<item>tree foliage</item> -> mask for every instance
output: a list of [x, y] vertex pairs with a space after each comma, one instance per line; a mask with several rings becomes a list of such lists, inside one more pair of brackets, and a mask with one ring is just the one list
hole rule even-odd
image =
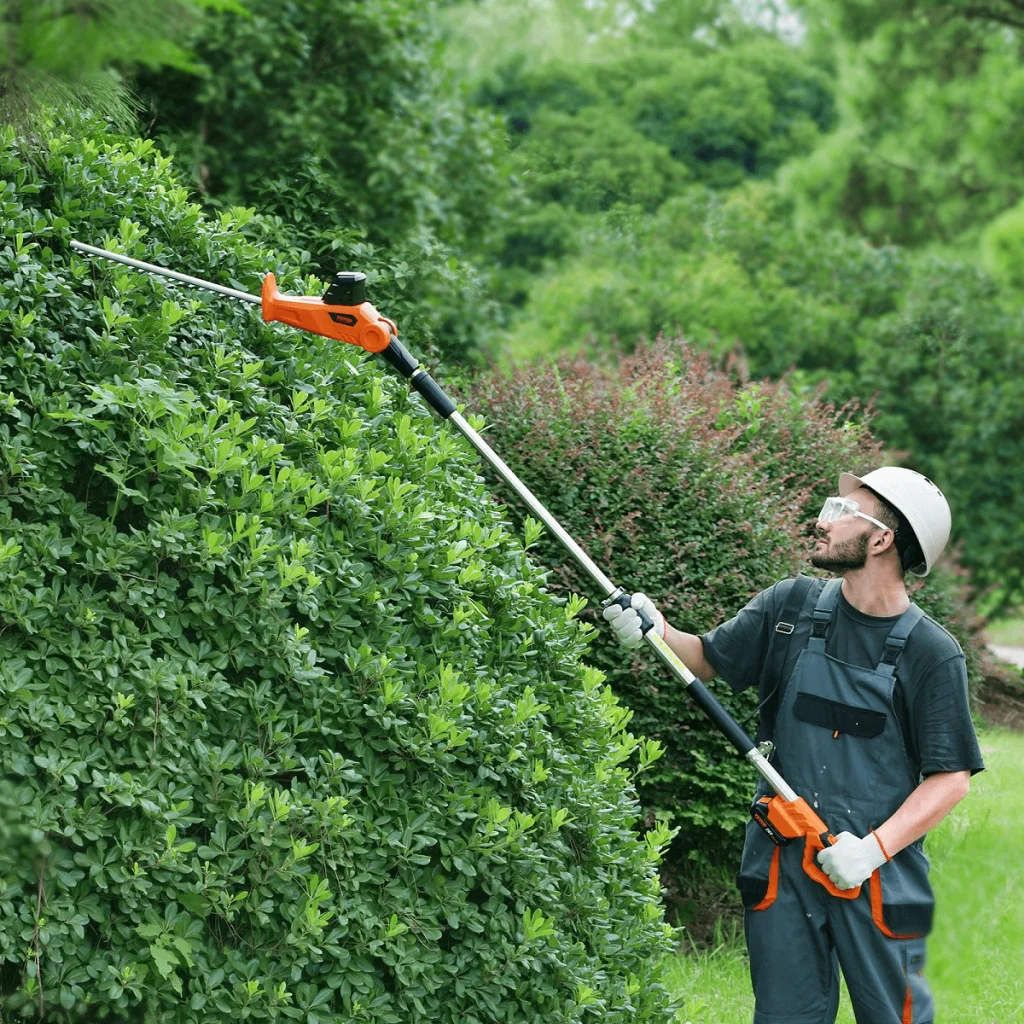
[[8, 130], [2, 137], [0, 321], [0, 728], [5, 750], [0, 788], [0, 991], [4, 1020], [139, 1020], [205, 1024], [234, 1019], [380, 1024], [407, 1022], [669, 1021], [671, 1012], [656, 965], [669, 940], [660, 918], [656, 865], [667, 828], [638, 843], [633, 770], [653, 764], [659, 751], [625, 731], [628, 715], [581, 657], [590, 631], [573, 621], [580, 604], [558, 605], [481, 485], [475, 457], [398, 382], [381, 374], [361, 351], [264, 324], [247, 305], [172, 290], [156, 278], [82, 258], [67, 244], [73, 236], [254, 290], [268, 265], [289, 289], [315, 293], [324, 284], [243, 238], [248, 212], [233, 208], [208, 221], [150, 141], [112, 142], [107, 132], [74, 124], [32, 152]]
[[837, 392], [855, 393], [858, 347], [874, 318], [893, 311], [910, 270], [902, 253], [893, 248], [875, 248], [847, 234], [803, 231], [796, 226], [776, 188], [754, 183], [726, 194], [697, 188], [666, 201], [654, 216], [620, 210], [590, 221], [583, 232], [580, 257], [537, 276], [525, 315], [516, 327], [511, 349], [518, 353], [561, 350], [591, 338], [603, 347], [616, 337], [629, 347], [636, 338], [685, 328], [691, 339], [723, 356], [736, 352], [749, 374], [778, 376], [797, 365], [810, 377], [827, 370]]
[[915, 257], [896, 247], [875, 247], [838, 229], [829, 233], [797, 226], [777, 189], [757, 184], [723, 195], [693, 190], [666, 202], [655, 216], [611, 214], [591, 223], [578, 258], [537, 276], [511, 344], [515, 353], [538, 353], [578, 347], [589, 337], [599, 346], [682, 329], [742, 378], [780, 375], [795, 367], [795, 379], [809, 385], [827, 381], [829, 398], [840, 404], [856, 397], [874, 404], [876, 433], [911, 466], [940, 482], [954, 509], [954, 537], [979, 593], [994, 587], [984, 606], [993, 611], [1019, 600], [1024, 572], [1024, 542], [1016, 525], [1024, 512], [1024, 491], [1005, 467], [1024, 459], [1018, 390], [1024, 347], [1021, 313], [1005, 310], [998, 284], [984, 274], [949, 259]]
[[843, 112], [838, 131], [811, 155], [787, 171], [787, 179], [807, 214], [820, 223], [841, 223], [874, 241], [914, 245], [975, 245], [984, 226], [1024, 196], [1024, 146], [1020, 129], [1024, 98], [1024, 63], [1021, 59], [1022, 9], [1012, 0], [985, 3], [905, 1], [890, 3], [809, 0], [800, 6], [814, 27], [819, 46], [833, 55], [839, 66], [838, 95]]
[[879, 382], [877, 430], [895, 448], [908, 452], [915, 467], [941, 482], [953, 506], [955, 533], [964, 565], [972, 571], [974, 586], [983, 597], [981, 609], [992, 612], [1019, 604], [1024, 597], [1024, 549], [1020, 526], [1024, 518], [1024, 491], [1011, 467], [1024, 463], [1024, 411], [1020, 399], [1020, 382], [1024, 375], [1024, 316], [1019, 309], [1011, 314], [1000, 309], [998, 291], [992, 280], [972, 268], [934, 260], [923, 263], [910, 285], [902, 312], [879, 319], [860, 353], [859, 380]]
[[1013, 295], [1024, 295], [1024, 199], [993, 220], [986, 228], [981, 239], [981, 250], [982, 262], [985, 269]]
[[[665, 179], [664, 156], [680, 165], [675, 181], [665, 183], [676, 188], [689, 177], [721, 188], [733, 185], [748, 176], [767, 176], [789, 156], [809, 151], [821, 133], [831, 128], [833, 113], [830, 83], [826, 74], [775, 38], [763, 34], [723, 49], [696, 43], [631, 45], [576, 61], [553, 56], [540, 64], [514, 49], [478, 81], [478, 99], [503, 114], [521, 155], [515, 166], [523, 173], [529, 195], [537, 159], [572, 169], [586, 179], [589, 149], [598, 139], [619, 138], [619, 162], [624, 169], [644, 158], [649, 180]], [[623, 181], [617, 195], [608, 195], [604, 207], [616, 200], [651, 208], [651, 196], [635, 199], [634, 189], [650, 189], [649, 181]], [[554, 122], [563, 128], [579, 126], [568, 138], [550, 129], [552, 115], [563, 115]], [[584, 154], [582, 166], [575, 166], [578, 151]]]
[[240, 0], [109, 0], [96, 4], [77, 3], [72, 0], [49, 0], [43, 3], [28, 3], [23, 0], [5, 0], [0, 6], [0, 119], [26, 126], [44, 107], [91, 108], [127, 126], [131, 124], [138, 105], [123, 75], [140, 67], [190, 67], [190, 56], [180, 43], [208, 9], [242, 11]]
[[245, 204], [274, 219], [273, 245], [289, 245], [299, 259], [309, 259], [324, 277], [344, 268], [366, 271], [376, 299], [422, 343], [434, 343], [449, 356], [471, 355], [495, 321], [482, 273], [472, 260], [488, 251], [502, 209], [503, 173], [500, 136], [490, 115], [474, 110], [441, 66], [434, 6], [405, 0], [300, 0], [290, 3], [250, 0], [245, 15], [229, 11], [207, 19], [192, 42], [197, 69], [143, 76], [138, 85], [156, 120], [152, 131], [192, 174], [192, 180], [211, 209]]

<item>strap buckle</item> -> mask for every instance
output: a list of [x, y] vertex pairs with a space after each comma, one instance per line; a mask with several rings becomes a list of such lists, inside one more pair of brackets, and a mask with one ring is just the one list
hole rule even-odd
[[822, 615], [816, 610], [814, 614], [812, 626], [812, 633], [813, 637], [818, 639], [826, 637], [831, 621], [831, 615]]
[[795, 624], [779, 621], [775, 628], [775, 632], [787, 635], [794, 633], [795, 628]]
[[906, 639], [894, 638], [890, 637], [886, 641], [881, 663], [895, 666], [897, 663], [906, 643]]

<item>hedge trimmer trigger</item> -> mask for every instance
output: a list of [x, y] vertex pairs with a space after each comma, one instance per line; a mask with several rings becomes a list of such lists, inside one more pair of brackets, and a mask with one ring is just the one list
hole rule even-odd
[[[155, 275], [261, 307], [263, 320], [285, 323], [303, 330], [378, 353], [397, 370], [437, 413], [453, 425], [565, 548], [603, 594], [606, 604], [616, 602], [627, 608], [630, 599], [622, 588], [616, 587], [538, 499], [457, 410], [457, 406], [399, 342], [395, 323], [380, 315], [365, 298], [365, 274], [339, 273], [322, 298], [282, 295], [272, 273], [265, 276], [260, 297], [73, 240], [72, 249], [115, 262]], [[754, 817], [777, 843], [805, 836], [804, 870], [836, 897], [856, 899], [861, 889], [838, 890], [814, 860], [817, 851], [834, 842], [829, 830], [808, 804], [790, 787], [750, 737], [653, 628], [649, 617], [641, 614], [644, 640], [664, 666], [686, 687], [688, 693], [718, 729], [778, 795], [756, 801]]]

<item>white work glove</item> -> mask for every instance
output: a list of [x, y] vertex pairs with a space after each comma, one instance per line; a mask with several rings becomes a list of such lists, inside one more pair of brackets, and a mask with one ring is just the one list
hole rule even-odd
[[617, 604], [610, 605], [603, 610], [603, 617], [611, 623], [617, 637], [626, 647], [632, 648], [637, 646], [642, 642], [641, 623], [638, 610], [642, 610], [654, 623], [653, 630], [663, 639], [665, 635], [665, 619], [646, 595], [638, 592], [631, 595], [630, 601], [631, 607], [624, 609]]
[[836, 838], [835, 844], [819, 852], [817, 859], [823, 870], [837, 888], [843, 890], [855, 888], [872, 875], [874, 871], [889, 860], [873, 831], [861, 839], [849, 832], [842, 832]]

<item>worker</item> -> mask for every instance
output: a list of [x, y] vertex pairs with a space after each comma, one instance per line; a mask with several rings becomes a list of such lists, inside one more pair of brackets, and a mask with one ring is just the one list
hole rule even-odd
[[[969, 711], [965, 659], [957, 640], [908, 598], [904, 573], [927, 576], [947, 544], [952, 517], [945, 496], [928, 478], [905, 468], [883, 467], [860, 477], [844, 472], [839, 479], [839, 496], [827, 498], [817, 520], [812, 564], [833, 577], [785, 579], [754, 597], [735, 617], [700, 637], [674, 629], [645, 594], [633, 594], [626, 610], [612, 604], [603, 612], [624, 644], [635, 647], [642, 635], [640, 611], [694, 674], [705, 681], [719, 674], [737, 691], [760, 685], [762, 735], [774, 743], [772, 762], [793, 789], [815, 809], [837, 839], [816, 858], [838, 891], [861, 889], [855, 900], [833, 895], [803, 869], [804, 842], [777, 847], [759, 824], [748, 822], [737, 883], [744, 905], [744, 927], [755, 999], [754, 1024], [831, 1024], [837, 1017], [841, 968], [858, 1024], [932, 1024], [934, 1002], [923, 972], [934, 903], [923, 839], [968, 792], [970, 777], [984, 767]], [[763, 669], [779, 643], [785, 652], [775, 679]], [[762, 780], [754, 799], [772, 793]]]

